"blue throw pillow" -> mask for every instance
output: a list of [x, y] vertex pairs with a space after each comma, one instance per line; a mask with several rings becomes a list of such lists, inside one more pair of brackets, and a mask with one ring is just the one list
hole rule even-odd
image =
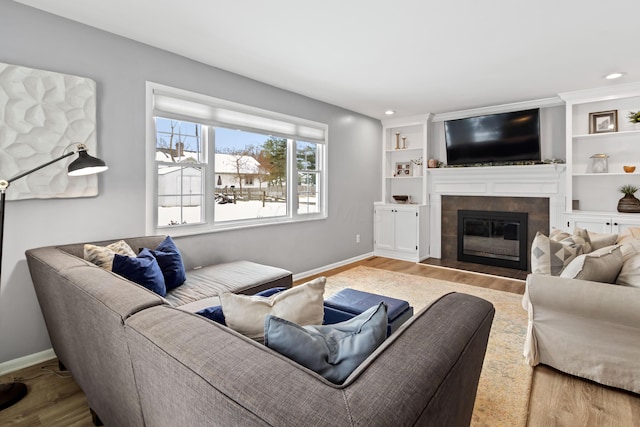
[[155, 249], [150, 251], [156, 259], [164, 277], [167, 292], [168, 291], [182, 285], [186, 279], [186, 274], [185, 269], [181, 255], [177, 247], [171, 237], [167, 236]]
[[[212, 306], [199, 311], [196, 313], [216, 322], [226, 326], [226, 322], [222, 308], [222, 306]], [[269, 297], [275, 294], [283, 291], [287, 289], [286, 287], [275, 287], [259, 292], [254, 295], [264, 297]]]
[[137, 257], [133, 257], [116, 254], [114, 256], [112, 270], [113, 272], [126, 278], [162, 296], [166, 296], [166, 288], [163, 274], [156, 259], [152, 254], [149, 249], [142, 249]]
[[265, 319], [265, 345], [273, 349], [321, 375], [332, 383], [341, 384], [387, 337], [387, 316], [385, 303], [381, 303], [346, 321], [331, 325], [307, 326], [303, 327], [272, 315], [267, 315]]

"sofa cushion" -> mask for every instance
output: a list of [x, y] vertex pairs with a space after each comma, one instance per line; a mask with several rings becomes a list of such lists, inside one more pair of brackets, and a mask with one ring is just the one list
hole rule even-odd
[[90, 244], [85, 244], [83, 258], [88, 261], [100, 267], [110, 271], [112, 270], [112, 265], [115, 253], [126, 256], [136, 256], [136, 254], [133, 250], [123, 239], [105, 246], [101, 246]]
[[616, 244], [618, 238], [618, 234], [597, 233], [592, 231], [587, 231], [588, 233], [592, 251], [596, 250]]
[[[211, 306], [196, 312], [198, 314], [208, 318], [214, 321], [223, 325], [226, 325], [226, 321], [223, 310], [221, 305], [217, 305], [215, 306]], [[256, 293], [254, 296], [269, 297], [277, 293], [284, 291], [289, 288], [281, 287], [275, 287], [277, 288], [272, 288]]]
[[640, 288], [640, 254], [635, 254], [625, 261], [624, 261], [620, 272], [615, 282], [616, 284]]
[[560, 275], [561, 278], [578, 279], [608, 283], [614, 283], [622, 267], [623, 261], [620, 246], [616, 245], [602, 248], [587, 254], [580, 255], [571, 261], [571, 263], [564, 269]]
[[555, 241], [541, 233], [537, 232], [532, 244], [531, 255], [531, 263], [532, 273], [537, 273], [558, 276], [562, 271], [574, 258], [583, 253], [587, 245], [586, 240], [578, 235], [567, 237], [559, 241]]
[[300, 326], [294, 323], [272, 315], [267, 315], [264, 323], [265, 335], [265, 345], [273, 349], [321, 375], [333, 383], [340, 384], [386, 339], [387, 321], [386, 306], [382, 302], [347, 321], [331, 325], [320, 325]]
[[168, 291], [182, 285], [186, 279], [186, 273], [181, 254], [171, 237], [167, 236], [155, 249], [150, 251], [151, 253], [156, 259], [164, 277], [166, 289]]
[[323, 303], [323, 298], [326, 280], [323, 276], [306, 283], [268, 297], [240, 295], [227, 292], [220, 295], [222, 309], [224, 313], [227, 326], [252, 339], [262, 340], [264, 336], [264, 324], [266, 315], [271, 314], [301, 325], [321, 324], [324, 316]]
[[151, 254], [150, 250], [145, 248], [137, 256], [126, 256], [118, 254], [114, 254], [112, 271], [117, 274], [142, 286], [152, 291], [161, 296], [166, 295], [166, 289], [163, 275], [161, 270], [155, 257]]
[[195, 312], [207, 307], [219, 304], [210, 303], [205, 305], [197, 304], [201, 300], [218, 296], [224, 292], [241, 293], [251, 295], [259, 291], [275, 287], [291, 287], [292, 281], [292, 273], [284, 269], [243, 260], [229, 262], [204, 266], [187, 271], [187, 279], [184, 284], [169, 291], [166, 296], [166, 300], [174, 307], [180, 307], [187, 304], [194, 305], [199, 305], [195, 310], [189, 310]]
[[620, 244], [640, 240], [640, 227], [629, 227], [625, 232], [619, 235], [617, 240], [616, 243]]

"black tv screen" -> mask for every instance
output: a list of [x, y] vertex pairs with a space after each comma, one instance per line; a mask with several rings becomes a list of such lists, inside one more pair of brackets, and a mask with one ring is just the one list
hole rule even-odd
[[522, 111], [503, 113], [446, 121], [444, 123], [447, 159], [447, 165], [467, 165], [492, 163], [507, 164], [522, 162], [537, 162], [541, 160], [540, 148], [539, 109], [531, 109]]

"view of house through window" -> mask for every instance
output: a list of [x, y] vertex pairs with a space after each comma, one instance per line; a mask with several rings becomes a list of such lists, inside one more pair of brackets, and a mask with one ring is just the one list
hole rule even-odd
[[287, 139], [245, 131], [216, 127], [214, 131], [216, 188], [215, 189], [215, 222], [261, 218], [287, 216]]
[[[158, 226], [196, 224], [205, 222], [208, 193], [214, 200], [210, 205], [215, 223], [265, 218], [286, 217], [291, 205], [288, 201], [287, 182], [295, 182], [288, 177], [289, 145], [295, 154], [295, 170], [297, 174], [297, 186], [296, 190], [298, 215], [321, 213], [318, 200], [320, 144], [293, 140], [264, 134], [156, 117], [156, 161], [158, 177]], [[206, 190], [206, 182], [214, 183], [213, 190]], [[212, 174], [211, 179], [205, 174]]]
[[183, 233], [196, 233], [274, 223], [323, 219], [327, 217], [327, 142], [328, 128], [325, 124], [152, 83], [147, 81], [147, 130], [148, 153], [147, 174], [147, 231], [161, 233], [167, 227], [181, 228]]
[[202, 132], [202, 126], [198, 124], [160, 118], [156, 118], [156, 159], [158, 178], [158, 225], [171, 225], [199, 223], [203, 221], [203, 210], [204, 194], [203, 181], [205, 170], [205, 145]]

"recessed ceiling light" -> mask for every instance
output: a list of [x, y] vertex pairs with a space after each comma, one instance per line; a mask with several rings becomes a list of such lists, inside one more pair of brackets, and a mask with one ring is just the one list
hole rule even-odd
[[386, 113], [384, 114], [388, 115], [392, 115], [396, 112], [393, 110], [388, 110], [384, 112]]
[[608, 74], [603, 78], [610, 80], [619, 78], [623, 76], [625, 74], [622, 72], [616, 72]]

